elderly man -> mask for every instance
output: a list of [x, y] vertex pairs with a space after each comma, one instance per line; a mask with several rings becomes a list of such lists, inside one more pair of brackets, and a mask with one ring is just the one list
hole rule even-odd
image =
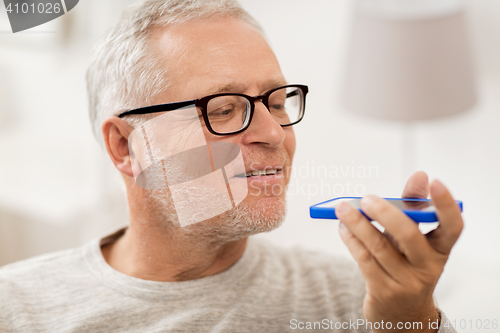
[[[0, 270], [0, 331], [8, 332], [281, 332], [305, 329], [339, 332], [382, 332], [388, 329], [411, 332], [453, 332], [444, 315], [434, 304], [432, 294], [449, 254], [463, 227], [460, 213], [449, 192], [437, 180], [429, 185], [425, 173], [417, 173], [408, 181], [404, 196], [432, 197], [441, 225], [429, 235], [422, 235], [415, 224], [388, 202], [369, 195], [362, 203], [364, 210], [386, 228], [391, 240], [374, 228], [366, 218], [348, 204], [339, 206], [340, 234], [358, 264], [360, 270], [347, 261], [318, 253], [296, 250], [285, 250], [247, 237], [279, 227], [285, 215], [285, 192], [268, 189], [287, 185], [295, 149], [294, 126], [302, 117], [308, 87], [286, 83], [275, 56], [257, 23], [233, 0], [149, 0], [132, 7], [102, 41], [88, 73], [91, 117], [97, 133], [115, 166], [123, 176], [127, 192], [130, 217], [130, 227], [79, 248], [46, 255], [10, 265]], [[217, 168], [214, 150], [217, 143], [231, 143], [243, 164], [243, 173], [224, 171], [222, 187], [211, 192], [196, 186], [186, 186], [188, 207], [181, 205], [170, 179], [172, 168], [181, 175], [203, 158], [201, 153], [181, 163], [160, 166], [150, 179], [141, 180], [141, 176], [154, 162], [163, 163], [183, 149], [206, 147], [210, 154], [211, 176]], [[209, 214], [195, 203], [222, 202], [225, 189], [232, 191], [229, 209], [215, 210]], [[245, 195], [238, 201], [234, 184], [244, 185]], [[168, 172], [166, 188], [154, 184]], [[292, 115], [289, 100], [295, 99], [296, 112]], [[149, 154], [153, 162], [144, 166]]]

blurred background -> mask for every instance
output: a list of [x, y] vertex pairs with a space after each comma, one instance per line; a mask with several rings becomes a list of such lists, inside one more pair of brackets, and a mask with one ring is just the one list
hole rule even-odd
[[[399, 197], [406, 181], [415, 170], [423, 170], [449, 187], [456, 198], [464, 202], [465, 229], [454, 250], [436, 290], [436, 300], [462, 332], [500, 332], [477, 327], [476, 320], [500, 320], [500, 219], [495, 211], [499, 205], [500, 171], [500, 44], [500, 0], [464, 0], [466, 35], [470, 48], [474, 76], [470, 93], [475, 102], [455, 109], [457, 114], [436, 119], [402, 120], [364, 115], [345, 101], [345, 77], [353, 58], [352, 42], [356, 13], [355, 0], [240, 0], [243, 6], [262, 24], [289, 82], [310, 85], [305, 119], [295, 128], [298, 144], [294, 162], [295, 174], [288, 189], [289, 207], [287, 220], [281, 228], [268, 234], [258, 236], [285, 246], [300, 246], [351, 257], [337, 234], [338, 221], [311, 220], [308, 211], [310, 205], [339, 196], [373, 194], [388, 197]], [[88, 114], [84, 76], [94, 42], [118, 17], [122, 9], [133, 1], [115, 0], [82, 0], [71, 12], [51, 22], [24, 32], [12, 34], [4, 6], [0, 9], [0, 265], [51, 251], [78, 246], [128, 223], [126, 200], [120, 177], [92, 135]]]

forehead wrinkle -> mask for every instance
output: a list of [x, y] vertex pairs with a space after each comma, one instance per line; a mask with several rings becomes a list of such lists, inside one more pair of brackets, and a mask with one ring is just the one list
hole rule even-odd
[[178, 63], [182, 62], [183, 58], [190, 52], [186, 49], [184, 49], [181, 54], [180, 54], [176, 60], [177, 64]]

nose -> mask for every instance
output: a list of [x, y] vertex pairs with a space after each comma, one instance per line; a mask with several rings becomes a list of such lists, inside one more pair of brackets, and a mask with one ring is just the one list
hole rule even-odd
[[283, 142], [285, 138], [285, 132], [283, 129], [273, 117], [267, 107], [260, 101], [255, 101], [255, 108], [252, 120], [249, 126], [244, 133], [244, 139], [246, 144], [260, 143], [265, 145], [270, 148], [279, 147]]

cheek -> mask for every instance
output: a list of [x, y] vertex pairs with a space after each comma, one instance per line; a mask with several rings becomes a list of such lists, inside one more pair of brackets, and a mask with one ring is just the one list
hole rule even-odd
[[207, 142], [207, 143], [214, 142], [229, 142], [237, 145], [241, 147], [242, 146], [240, 143], [242, 134], [223, 136], [215, 135], [209, 132], [207, 128], [203, 126], [204, 135]]
[[295, 136], [292, 126], [285, 128], [285, 136], [284, 145], [285, 149], [287, 152], [291, 163], [293, 159], [296, 147], [296, 143]]

